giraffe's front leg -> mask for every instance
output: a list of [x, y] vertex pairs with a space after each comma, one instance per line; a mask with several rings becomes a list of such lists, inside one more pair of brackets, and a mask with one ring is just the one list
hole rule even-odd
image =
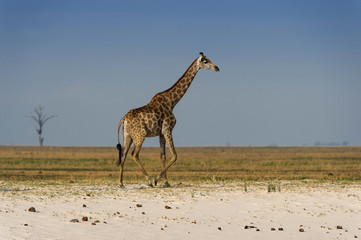
[[[159, 136], [160, 144], [160, 156], [162, 164], [163, 169], [165, 169], [166, 165], [165, 167], [166, 156], [165, 147], [166, 142], [164, 136], [162, 135]], [[170, 184], [169, 184], [167, 179], [167, 175], [168, 174], [164, 173], [164, 186], [166, 187], [170, 187]]]
[[165, 176], [166, 172], [177, 159], [177, 155], [174, 147], [173, 140], [172, 136], [170, 131], [167, 132], [163, 134], [166, 141], [170, 150], [172, 157], [169, 163], [165, 166], [161, 172], [157, 177], [154, 182], [156, 187], [159, 180], [162, 176]]

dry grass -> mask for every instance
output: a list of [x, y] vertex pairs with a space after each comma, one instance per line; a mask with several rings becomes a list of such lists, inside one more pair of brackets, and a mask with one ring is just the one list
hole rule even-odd
[[[327, 179], [338, 180], [361, 180], [361, 147], [178, 147], [178, 160], [168, 171], [169, 181], [238, 180], [275, 180], [310, 179], [323, 180]], [[39, 179], [53, 181], [82, 181], [99, 180], [109, 182], [117, 182], [118, 176], [118, 169], [114, 164], [118, 154], [116, 148], [102, 147], [40, 147], [0, 146], [0, 180], [12, 180], [16, 181], [27, 180], [35, 180]], [[145, 148], [141, 152], [141, 161], [150, 175], [154, 177], [160, 172], [161, 166], [159, 155], [159, 148]], [[128, 157], [125, 169], [125, 181], [143, 181], [143, 176], [132, 159]]]

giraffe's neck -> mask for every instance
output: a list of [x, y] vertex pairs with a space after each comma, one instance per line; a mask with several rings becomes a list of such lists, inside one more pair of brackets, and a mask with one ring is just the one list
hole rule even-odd
[[158, 94], [156, 95], [159, 95], [163, 97], [167, 100], [167, 104], [170, 104], [172, 110], [175, 106], [185, 94], [191, 84], [199, 69], [199, 66], [197, 62], [198, 58], [197, 60], [196, 58], [183, 75], [172, 87], [165, 91]]

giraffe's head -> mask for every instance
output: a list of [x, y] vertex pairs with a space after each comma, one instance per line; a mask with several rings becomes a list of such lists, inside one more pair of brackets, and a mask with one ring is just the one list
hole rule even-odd
[[200, 57], [198, 59], [198, 63], [200, 68], [213, 70], [215, 71], [219, 71], [219, 69], [216, 65], [211, 62], [211, 60], [204, 55], [203, 52], [200, 52]]

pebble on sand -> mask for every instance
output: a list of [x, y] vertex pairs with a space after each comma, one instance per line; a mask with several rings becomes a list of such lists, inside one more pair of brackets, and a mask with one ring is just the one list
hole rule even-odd
[[30, 212], [36, 212], [36, 209], [33, 207], [31, 207], [27, 210]]
[[245, 225], [244, 229], [248, 229], [257, 228], [255, 226], [251, 225]]

